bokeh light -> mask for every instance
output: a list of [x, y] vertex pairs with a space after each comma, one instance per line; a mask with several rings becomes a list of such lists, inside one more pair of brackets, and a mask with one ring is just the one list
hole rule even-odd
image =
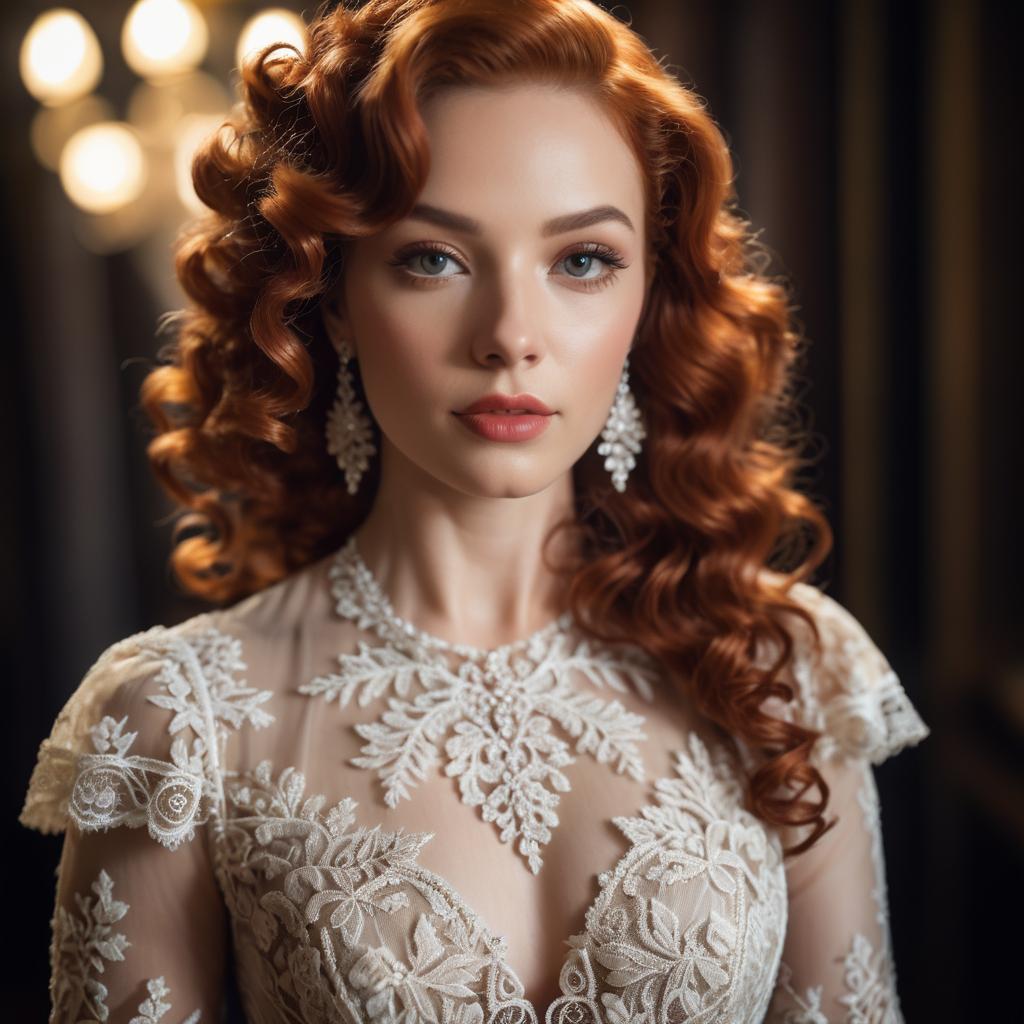
[[39, 15], [33, 22], [23, 38], [19, 55], [20, 74], [27, 90], [40, 102], [50, 105], [63, 103], [83, 96], [95, 87], [102, 74], [103, 60], [98, 40], [92, 28], [81, 14], [68, 8], [54, 8]]
[[106, 213], [114, 211], [130, 203], [140, 195], [146, 182], [147, 172], [145, 154], [133, 130], [127, 124], [109, 121], [80, 129], [69, 139], [60, 156], [59, 173], [62, 185], [69, 198], [80, 208], [91, 213]]
[[242, 28], [236, 48], [236, 67], [241, 70], [246, 58], [263, 48], [273, 43], [292, 44], [301, 52], [305, 51], [306, 39], [305, 24], [298, 14], [283, 8], [268, 8], [248, 20]]
[[207, 25], [200, 11], [189, 0], [138, 0], [129, 11], [122, 28], [121, 43], [125, 59], [131, 68], [143, 77], [154, 78], [181, 73], [195, 67], [205, 56], [209, 40]]
[[60, 155], [66, 143], [75, 132], [92, 124], [112, 120], [116, 117], [113, 105], [107, 99], [95, 94], [88, 95], [57, 106], [42, 106], [37, 109], [30, 124], [30, 141], [33, 153], [42, 165], [51, 171], [58, 171]]

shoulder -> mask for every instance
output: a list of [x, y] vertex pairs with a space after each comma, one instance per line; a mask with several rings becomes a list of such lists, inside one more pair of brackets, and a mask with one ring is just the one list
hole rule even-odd
[[47, 833], [63, 832], [71, 820], [84, 831], [145, 824], [154, 838], [172, 849], [193, 836], [216, 753], [218, 702], [239, 722], [247, 717], [259, 725], [270, 719], [259, 707], [262, 698], [243, 685], [244, 665], [240, 640], [218, 626], [215, 613], [205, 612], [172, 627], [159, 625], [123, 638], [104, 649], [71, 692], [39, 747], [19, 820], [23, 825]]
[[[201, 816], [200, 795], [220, 771], [219, 758], [228, 734], [242, 727], [264, 728], [274, 722], [267, 701], [289, 676], [295, 650], [304, 645], [303, 631], [316, 630], [329, 615], [328, 556], [226, 609], [203, 612], [173, 626], [157, 625], [124, 638], [105, 648], [72, 691], [40, 745], [19, 820], [23, 825], [49, 833], [62, 832], [70, 820], [83, 827], [106, 828], [121, 824], [148, 824], [154, 836], [169, 846], [190, 837]], [[190, 809], [175, 821], [153, 819], [164, 796], [175, 807]], [[118, 809], [108, 805], [119, 799]]]
[[[198, 715], [207, 702], [214, 722], [230, 717], [237, 724], [245, 717], [255, 718], [256, 724], [267, 724], [265, 717], [244, 714], [251, 702], [240, 701], [241, 694], [253, 692], [252, 675], [267, 676], [260, 654], [263, 649], [281, 649], [285, 638], [308, 626], [314, 629], [317, 618], [311, 606], [317, 601], [326, 603], [316, 580], [327, 568], [322, 560], [227, 608], [202, 612], [172, 626], [157, 625], [119, 640], [103, 650], [81, 680], [56, 718], [49, 740], [71, 750], [90, 749], [90, 728], [104, 716], [128, 717], [130, 726], [139, 730], [136, 747], [157, 756], [163, 742], [160, 734], [177, 733], [185, 725], [201, 726]], [[179, 711], [177, 720], [153, 710]], [[230, 704], [237, 705], [241, 715], [230, 715]]]
[[[177, 669], [192, 659], [190, 640], [206, 626], [206, 617], [201, 615], [175, 627], [156, 626], [124, 638], [104, 649], [70, 694], [40, 745], [19, 820], [23, 825], [49, 833], [62, 832], [73, 816], [76, 797], [85, 816], [79, 823], [86, 828], [92, 815], [96, 826], [117, 824], [119, 811], [139, 810], [139, 783], [146, 792], [151, 781], [143, 763], [173, 765], [167, 714], [151, 703], [154, 697], [170, 693]], [[199, 787], [199, 772], [189, 786], [191, 791]], [[114, 806], [116, 800], [123, 797], [120, 808]]]
[[330, 618], [332, 610], [330, 571], [335, 555], [333, 553], [309, 564], [275, 583], [223, 610], [210, 613], [211, 619], [219, 628], [234, 635], [247, 638], [270, 637], [276, 641], [310, 623], [322, 623]]
[[[803, 617], [793, 614], [784, 617], [794, 641], [793, 657], [782, 678], [794, 688], [794, 699], [768, 698], [762, 706], [766, 713], [822, 732], [812, 752], [812, 759], [820, 763], [840, 759], [865, 759], [876, 766], [908, 746], [916, 745], [930, 734], [884, 653], [854, 614], [834, 598], [809, 583], [795, 583], [787, 594], [812, 617], [818, 632], [818, 641]], [[768, 651], [759, 651], [759, 664], [769, 664]]]

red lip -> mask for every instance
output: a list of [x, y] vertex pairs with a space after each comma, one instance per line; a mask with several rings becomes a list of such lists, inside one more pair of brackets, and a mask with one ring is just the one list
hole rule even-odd
[[500, 393], [490, 393], [477, 400], [464, 408], [456, 411], [457, 415], [508, 410], [524, 410], [529, 413], [541, 415], [550, 415], [554, 412], [535, 396], [528, 394], [509, 395]]

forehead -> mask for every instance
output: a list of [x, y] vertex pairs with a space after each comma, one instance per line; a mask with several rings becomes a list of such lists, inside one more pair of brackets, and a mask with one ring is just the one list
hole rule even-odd
[[642, 171], [629, 144], [596, 100], [583, 91], [542, 84], [521, 84], [497, 87], [458, 87], [445, 89], [424, 102], [421, 111], [430, 143], [430, 169], [421, 197], [424, 202], [459, 209], [486, 222], [503, 212], [521, 222], [524, 217], [537, 222], [571, 211], [606, 203], [622, 208], [640, 229], [643, 221], [644, 189]]

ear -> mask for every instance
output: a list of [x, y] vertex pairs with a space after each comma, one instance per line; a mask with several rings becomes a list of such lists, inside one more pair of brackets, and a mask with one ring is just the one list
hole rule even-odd
[[351, 351], [356, 355], [356, 349], [347, 312], [344, 306], [343, 297], [338, 295], [326, 295], [322, 298], [320, 309], [326, 333], [332, 345], [337, 353], [342, 340], [347, 342]]

